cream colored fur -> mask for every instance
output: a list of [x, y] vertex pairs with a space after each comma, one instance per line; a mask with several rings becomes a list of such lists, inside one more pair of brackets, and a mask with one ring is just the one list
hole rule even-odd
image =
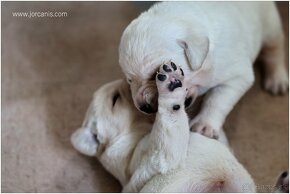
[[153, 77], [161, 64], [170, 60], [181, 66], [184, 71], [186, 88], [189, 88], [188, 97], [195, 97], [207, 93], [200, 112], [190, 123], [192, 130], [211, 137], [219, 134], [226, 117], [238, 101], [252, 85], [254, 81], [253, 64], [262, 48], [263, 48], [262, 56], [265, 74], [264, 88], [274, 94], [286, 93], [288, 88], [288, 78], [285, 66], [284, 37], [278, 12], [273, 2], [162, 2], [155, 5], [147, 11], [143, 13], [126, 28], [121, 39], [119, 49], [119, 63], [130, 85], [135, 106], [140, 110], [143, 104], [148, 104], [152, 108], [147, 112], [157, 112], [157, 91]]
[[[163, 68], [163, 64], [159, 70], [159, 75], [167, 76], [166, 80], [160, 80], [156, 79], [158, 90], [158, 111], [156, 114], [156, 118], [150, 133], [147, 137], [144, 143], [139, 144], [136, 148], [130, 164], [130, 171], [133, 173], [128, 184], [124, 187], [123, 192], [139, 192], [145, 184], [156, 174], [164, 174], [184, 164], [184, 161], [187, 155], [187, 150], [189, 142], [189, 134], [190, 134], [187, 115], [184, 108], [184, 101], [188, 90], [184, 87], [178, 87], [171, 91], [168, 88], [168, 84], [177, 79], [182, 83], [184, 77], [178, 67], [175, 71], [172, 67], [170, 63], [164, 65], [171, 69], [171, 72], [166, 72]], [[173, 110], [174, 105], [180, 106], [178, 110]]]
[[[155, 118], [155, 123], [153, 117], [144, 115], [135, 108], [131, 99], [129, 87], [124, 80], [119, 80], [107, 84], [100, 88], [95, 94], [87, 113], [83, 126], [74, 133], [71, 138], [72, 143], [77, 150], [84, 154], [92, 156], [96, 156], [105, 168], [118, 179], [126, 191], [130, 191], [153, 192], [216, 192], [220, 191], [239, 192], [255, 192], [255, 187], [252, 178], [239, 162], [235, 158], [226, 146], [219, 141], [207, 138], [196, 133], [190, 133], [189, 137], [185, 135], [188, 130], [188, 122], [185, 122], [186, 117], [183, 104], [178, 112], [172, 111], [172, 102], [180, 102], [185, 96], [186, 92], [182, 91], [184, 87], [175, 89], [170, 98], [168, 95], [166, 99], [160, 95], [162, 101], [159, 105], [161, 114]], [[140, 182], [139, 176], [135, 176], [135, 173], [149, 175], [148, 181], [146, 178]], [[152, 150], [153, 146], [158, 146], [158, 142], [166, 142], [165, 147], [162, 146]], [[117, 93], [119, 96], [113, 107], [113, 100]], [[146, 185], [142, 189], [135, 185], [143, 186], [144, 183]], [[164, 132], [165, 136], [157, 136]], [[167, 156], [168, 153], [168, 158], [162, 158], [162, 156]], [[180, 160], [174, 157], [179, 156]], [[183, 126], [187, 128], [178, 128]], [[178, 140], [179, 137], [184, 140]]]

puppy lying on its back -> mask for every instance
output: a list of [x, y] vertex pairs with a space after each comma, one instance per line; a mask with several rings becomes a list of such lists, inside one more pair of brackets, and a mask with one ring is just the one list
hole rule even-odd
[[183, 102], [187, 92], [184, 86], [182, 71], [177, 68], [175, 64], [168, 63], [167, 65], [162, 66], [156, 80], [159, 94], [159, 103], [158, 110], [154, 124], [152, 119], [147, 116], [143, 115], [135, 108], [131, 99], [129, 87], [125, 82], [120, 80], [107, 84], [99, 89], [95, 94], [92, 102], [88, 110], [83, 126], [76, 131], [72, 136], [72, 143], [77, 150], [84, 154], [97, 157], [105, 168], [119, 180], [126, 192], [238, 192], [255, 192], [254, 182], [248, 173], [238, 161], [234, 157], [226, 146], [219, 142], [202, 136], [196, 133], [189, 133], [188, 128], [188, 119], [185, 113]]
[[187, 96], [186, 105], [190, 105], [196, 97], [207, 92], [200, 113], [189, 123], [193, 131], [199, 132], [209, 137], [218, 136], [221, 128], [226, 117], [244, 93], [250, 88], [254, 81], [253, 64], [262, 47], [265, 72], [265, 78], [264, 87], [273, 94], [286, 93], [288, 86], [288, 78], [285, 66], [284, 36], [278, 12], [273, 2], [162, 2], [156, 4], [129, 24], [122, 36], [119, 48], [119, 63], [130, 85], [135, 106], [140, 110], [147, 113], [157, 112], [157, 89], [154, 79], [156, 71], [160, 65], [169, 60], [180, 65], [184, 71], [185, 77], [184, 85], [189, 89]]

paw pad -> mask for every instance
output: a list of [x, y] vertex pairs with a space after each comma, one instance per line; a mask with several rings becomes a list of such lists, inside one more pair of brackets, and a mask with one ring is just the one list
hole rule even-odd
[[180, 105], [174, 105], [173, 108], [173, 110], [179, 110], [180, 109]]
[[166, 79], [166, 75], [160, 74], [158, 74], [157, 77], [159, 81], [165, 81]]
[[175, 72], [177, 69], [176, 65], [172, 62], [171, 61], [171, 66], [174, 70]]
[[163, 66], [163, 70], [166, 72], [172, 72], [172, 70], [170, 69], [168, 65], [164, 64]]
[[[156, 76], [156, 83], [158, 91], [158, 101], [162, 100], [162, 104], [172, 111], [176, 111], [184, 108], [184, 104], [186, 95], [187, 95], [188, 91], [184, 86], [183, 80], [184, 80], [183, 72], [180, 67], [176, 66], [173, 62], [169, 62], [160, 66], [159, 71]], [[163, 102], [168, 102], [168, 105], [167, 103]]]
[[168, 63], [170, 64], [163, 64], [160, 68], [158, 73], [157, 74], [156, 79], [162, 82], [166, 80], [168, 81], [166, 85], [167, 85], [167, 89], [171, 92], [175, 90], [176, 88], [184, 86], [182, 84], [184, 73], [182, 69], [178, 67], [172, 62]]
[[172, 80], [168, 86], [169, 91], [175, 91], [173, 90], [179, 87], [182, 87], [182, 84], [180, 80], [175, 79], [173, 82]]

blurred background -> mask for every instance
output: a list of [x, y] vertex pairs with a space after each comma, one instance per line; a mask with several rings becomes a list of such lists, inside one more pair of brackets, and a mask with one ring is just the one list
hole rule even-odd
[[[118, 64], [118, 46], [122, 32], [129, 23], [151, 4], [147, 2], [2, 2], [2, 97], [2, 192], [120, 192], [121, 188], [119, 183], [108, 173], [101, 166], [96, 159], [83, 156], [75, 151], [69, 141], [71, 133], [81, 125], [92, 95], [97, 88], [105, 83], [124, 77]], [[230, 114], [225, 124], [225, 128], [236, 156], [254, 178], [260, 192], [267, 192], [280, 172], [288, 168], [288, 149], [289, 95], [274, 97], [264, 92], [261, 87], [259, 62], [255, 65], [257, 78], [255, 84], [241, 100]], [[36, 11], [67, 12], [67, 17], [17, 17], [11, 13]], [[282, 19], [286, 38], [285, 46], [288, 54], [288, 6], [288, 2], [277, 2]]]

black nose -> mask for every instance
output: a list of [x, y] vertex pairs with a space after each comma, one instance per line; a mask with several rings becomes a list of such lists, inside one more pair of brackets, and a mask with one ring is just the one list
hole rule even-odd
[[144, 112], [147, 113], [153, 113], [153, 110], [150, 104], [144, 104], [140, 106], [139, 109]]

